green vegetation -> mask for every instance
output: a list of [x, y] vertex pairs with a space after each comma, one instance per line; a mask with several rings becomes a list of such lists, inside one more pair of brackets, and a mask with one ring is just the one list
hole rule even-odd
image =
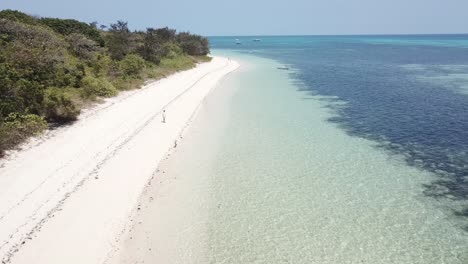
[[159, 79], [178, 71], [191, 68], [198, 62], [208, 61], [209, 45], [207, 38], [185, 32], [178, 33], [173, 28], [149, 28], [144, 31], [130, 31], [127, 22], [119, 21], [109, 26], [107, 31], [99, 30], [95, 22], [88, 24], [73, 19], [41, 18], [33, 17], [18, 11], [4, 10], [0, 12], [0, 156], [8, 149], [12, 148], [31, 136], [37, 135], [46, 129], [50, 123], [61, 124], [76, 120], [82, 107], [101, 98], [115, 96], [119, 91], [138, 88], [146, 79]]

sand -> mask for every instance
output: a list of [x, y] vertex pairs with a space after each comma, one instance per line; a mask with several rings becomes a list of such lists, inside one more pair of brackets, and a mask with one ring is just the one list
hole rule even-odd
[[[2, 162], [0, 169], [0, 258], [3, 263], [61, 263], [102, 263], [115, 253], [123, 235], [131, 224], [131, 216], [138, 207], [138, 199], [146, 185], [156, 173], [160, 162], [165, 159], [181, 139], [180, 135], [189, 125], [204, 99], [222, 77], [238, 68], [238, 64], [225, 58], [215, 57], [212, 62], [199, 65], [195, 68], [148, 85], [136, 92], [125, 93], [83, 113], [73, 125], [51, 132], [46, 139], [40, 140]], [[162, 122], [162, 110], [166, 110], [166, 123]]]

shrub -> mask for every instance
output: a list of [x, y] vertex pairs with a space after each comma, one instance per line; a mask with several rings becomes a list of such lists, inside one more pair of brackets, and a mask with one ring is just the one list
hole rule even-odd
[[14, 112], [23, 107], [22, 103], [22, 99], [16, 95], [16, 83], [18, 74], [13, 67], [8, 64], [2, 63], [0, 59], [0, 120], [1, 120], [10, 113]]
[[69, 62], [64, 65], [56, 70], [53, 82], [50, 82], [49, 86], [56, 87], [72, 87], [79, 88], [84, 77], [86, 73], [84, 64], [80, 63], [73, 62]]
[[128, 27], [128, 23], [123, 21], [119, 21], [116, 23], [110, 25], [110, 29], [107, 34], [106, 43], [109, 53], [112, 59], [119, 60], [123, 59], [126, 55], [130, 53], [131, 47], [130, 49], [131, 43], [131, 33]]
[[0, 19], [0, 27], [1, 37], [4, 42], [4, 46], [1, 51], [3, 59], [15, 69], [18, 78], [32, 80], [46, 86], [54, 86], [55, 74], [58, 68], [62, 67], [67, 60], [65, 47], [66, 43], [53, 32], [42, 27], [27, 25], [3, 19]]
[[102, 78], [96, 78], [91, 76], [87, 76], [82, 81], [83, 85], [82, 96], [85, 98], [95, 99], [97, 97], [108, 97], [115, 96], [118, 92], [114, 86], [109, 82], [106, 80]]
[[100, 33], [95, 27], [89, 24], [75, 20], [71, 19], [47, 18], [43, 18], [39, 21], [44, 25], [45, 25], [61, 35], [67, 36], [75, 33], [83, 35], [99, 44], [102, 47], [106, 44]]
[[169, 59], [165, 59], [161, 61], [161, 66], [171, 69], [180, 70], [188, 69], [192, 68], [194, 64], [192, 59], [190, 57], [186, 56], [178, 55], [173, 58]]
[[84, 35], [76, 33], [73, 33], [66, 37], [66, 41], [68, 42], [70, 51], [72, 52], [72, 54], [82, 59], [87, 60], [91, 60], [95, 54], [96, 52], [100, 50], [99, 46], [96, 42], [85, 37]]
[[41, 111], [41, 104], [44, 98], [43, 87], [37, 83], [37, 82], [25, 79], [20, 79], [15, 83], [16, 87], [14, 88], [15, 94], [20, 100], [20, 108], [15, 111], [23, 111], [28, 113], [39, 114]]
[[159, 39], [163, 42], [168, 42], [174, 40], [176, 35], [176, 31], [175, 29], [171, 29], [167, 27], [162, 28], [156, 29], [154, 30]]
[[55, 88], [49, 88], [46, 92], [44, 103], [44, 114], [47, 120], [52, 122], [56, 122], [63, 123], [76, 120], [78, 115], [79, 115], [80, 111], [73, 102], [69, 96], [59, 89]]
[[142, 45], [138, 46], [137, 52], [147, 61], [157, 64], [159, 64], [161, 60], [169, 55], [170, 50], [168, 45], [175, 41], [176, 31], [167, 27], [163, 28], [155, 29], [151, 28], [147, 28], [146, 32], [139, 32], [143, 37], [142, 41]]
[[141, 57], [137, 55], [133, 54], [131, 54], [126, 56], [123, 60], [119, 62], [119, 67], [122, 73], [123, 73], [123, 77], [138, 78], [145, 67], [145, 60]]
[[12, 148], [21, 143], [29, 137], [37, 135], [44, 131], [47, 127], [47, 124], [43, 118], [37, 115], [31, 114], [24, 115], [17, 113], [10, 113], [0, 124], [0, 158], [4, 153], [4, 151]]
[[141, 79], [134, 79], [136, 78], [130, 79], [128, 78], [124, 79], [120, 77], [112, 80], [112, 84], [119, 90], [128, 90], [137, 89], [143, 85], [144, 81]]
[[209, 43], [207, 38], [197, 35], [191, 34], [187, 32], [182, 32], [177, 35], [177, 39], [180, 45], [184, 52], [190, 55], [200, 56], [203, 55], [207, 55], [209, 52]]
[[2, 10], [4, 11], [0, 11], [0, 19], [5, 19], [26, 24], [34, 25], [38, 24], [38, 19], [34, 17], [28, 15], [22, 12], [21, 12], [14, 10]]
[[98, 54], [93, 60], [91, 63], [92, 67], [91, 71], [96, 77], [100, 77], [107, 76], [111, 67], [112, 63], [112, 60], [108, 55]]
[[170, 59], [176, 58], [177, 57], [181, 55], [182, 55], [183, 51], [181, 47], [174, 43], [170, 42], [165, 44], [164, 47], [166, 49], [167, 53], [166, 57]]
[[148, 28], [146, 32], [141, 34], [144, 34], [143, 44], [139, 47], [138, 47], [137, 51], [145, 60], [159, 65], [161, 58], [165, 56], [163, 47], [162, 42], [157, 34], [157, 30], [150, 28]]
[[187, 55], [205, 55], [209, 50], [207, 38], [187, 33], [176, 34], [176, 30], [165, 27], [157, 29], [149, 28], [145, 31], [130, 31], [126, 22], [120, 21], [111, 25], [108, 31], [99, 31], [94, 23], [89, 24], [70, 19], [46, 18], [37, 18], [17, 11], [5, 10], [0, 13], [0, 153], [7, 145], [12, 146], [35, 131], [39, 131], [45, 120], [60, 123], [75, 120], [83, 103], [101, 97], [109, 97], [117, 94], [119, 90], [136, 88], [143, 84], [145, 77], [160, 78], [176, 71], [191, 68], [194, 64], [195, 58]]

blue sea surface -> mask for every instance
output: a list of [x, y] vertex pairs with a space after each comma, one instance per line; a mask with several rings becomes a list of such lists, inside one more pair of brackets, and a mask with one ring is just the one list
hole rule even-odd
[[[350, 135], [378, 141], [378, 146], [392, 153], [403, 155], [408, 164], [438, 174], [438, 179], [425, 186], [425, 195], [432, 197], [459, 201], [468, 199], [468, 35], [419, 35], [417, 36], [313, 36], [267, 37], [263, 36], [245, 37], [211, 37], [210, 42], [213, 49], [220, 50], [234, 50], [258, 56], [274, 59], [292, 68], [291, 77], [295, 79], [301, 88], [311, 94], [326, 96], [330, 102], [329, 106], [338, 114], [327, 121], [337, 124]], [[468, 209], [458, 209], [454, 212], [457, 216], [468, 217]], [[335, 100], [345, 104], [334, 104]], [[237, 38], [242, 44], [235, 44]]]

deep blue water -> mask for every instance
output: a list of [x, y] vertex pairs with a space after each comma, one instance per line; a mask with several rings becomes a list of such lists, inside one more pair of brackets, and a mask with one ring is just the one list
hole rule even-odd
[[[468, 35], [423, 35], [419, 36], [308, 36], [286, 37], [211, 37], [210, 42], [213, 49], [232, 49], [256, 55], [275, 59], [296, 69], [291, 76], [296, 79], [302, 89], [314, 94], [333, 96], [336, 100], [346, 102], [345, 107], [336, 107], [331, 102], [329, 106], [335, 108], [337, 115], [329, 121], [337, 124], [351, 135], [370, 139], [378, 142], [380, 147], [395, 153], [404, 155], [409, 165], [434, 172], [440, 179], [425, 187], [427, 196], [457, 200], [468, 200]], [[468, 209], [455, 212], [468, 217]], [[243, 43], [237, 46], [234, 39], [238, 39]], [[253, 38], [260, 38], [262, 42], [253, 42]]]

